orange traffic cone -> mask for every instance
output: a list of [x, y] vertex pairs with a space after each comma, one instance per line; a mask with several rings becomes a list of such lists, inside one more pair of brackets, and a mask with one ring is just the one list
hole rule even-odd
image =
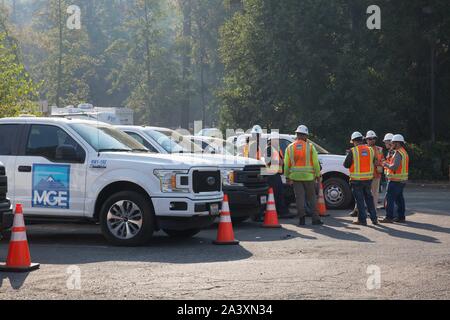
[[268, 197], [267, 206], [265, 214], [264, 222], [262, 226], [262, 227], [267, 228], [281, 228], [281, 226], [278, 221], [278, 215], [276, 209], [273, 191], [272, 187], [271, 189], [270, 187]]
[[228, 195], [225, 194], [223, 199], [219, 225], [218, 229], [217, 240], [213, 241], [214, 244], [219, 245], [235, 245], [239, 244], [239, 241], [235, 240], [234, 235], [232, 224], [230, 211], [228, 201]]
[[319, 213], [320, 216], [323, 217], [330, 216], [325, 212], [327, 211], [325, 201], [322, 182], [320, 182], [319, 187], [319, 193], [317, 201], [316, 208]]
[[40, 265], [35, 263], [31, 263], [29, 248], [27, 239], [22, 206], [21, 204], [17, 204], [16, 207], [13, 224], [9, 248], [6, 265], [0, 265], [0, 271], [7, 272], [27, 272], [38, 269]]

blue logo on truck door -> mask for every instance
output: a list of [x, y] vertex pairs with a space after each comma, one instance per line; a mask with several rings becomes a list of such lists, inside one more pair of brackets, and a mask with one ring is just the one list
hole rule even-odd
[[32, 190], [32, 206], [35, 207], [69, 209], [70, 207], [70, 165], [58, 165], [34, 164], [33, 167]]

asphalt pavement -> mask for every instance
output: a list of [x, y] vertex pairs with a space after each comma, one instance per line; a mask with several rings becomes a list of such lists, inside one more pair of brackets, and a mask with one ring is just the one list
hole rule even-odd
[[[128, 248], [110, 246], [103, 238], [97, 225], [60, 224], [30, 225], [27, 230], [33, 262], [41, 263], [41, 269], [27, 274], [0, 273], [0, 299], [450, 299], [450, 188], [423, 188], [415, 186], [407, 188], [406, 195], [408, 212], [407, 223], [364, 227], [352, 225], [346, 211], [327, 211], [331, 216], [324, 219], [325, 225], [298, 227], [295, 219], [283, 219], [281, 229], [264, 229], [256, 222], [246, 222], [234, 228], [236, 238], [241, 241], [239, 246], [216, 246], [211, 243], [216, 237], [216, 227], [203, 231], [192, 239], [180, 240], [169, 238], [160, 231], [146, 247]], [[0, 244], [0, 261], [6, 258], [8, 243], [4, 239]]]

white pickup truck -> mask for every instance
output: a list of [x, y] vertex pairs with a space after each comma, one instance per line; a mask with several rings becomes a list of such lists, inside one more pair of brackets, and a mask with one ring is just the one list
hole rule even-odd
[[[332, 154], [316, 143], [310, 141], [314, 144], [319, 155], [319, 159], [322, 169], [322, 173], [324, 188], [324, 196], [327, 207], [331, 209], [345, 209], [349, 207], [353, 201], [353, 197], [349, 183], [349, 171], [343, 165], [346, 156]], [[252, 139], [250, 134], [241, 134], [243, 135], [233, 136], [228, 138], [226, 142], [235, 144], [238, 150], [240, 150], [248, 138]], [[286, 134], [278, 134], [279, 143], [279, 147], [282, 151], [284, 153], [288, 145], [289, 145], [295, 140], [295, 136]], [[295, 201], [295, 199], [292, 188], [285, 184], [286, 191], [285, 192], [287, 201], [291, 203]], [[270, 134], [263, 134], [262, 137], [261, 148], [264, 150], [268, 140], [270, 140], [271, 136]]]
[[117, 126], [117, 128], [123, 131], [132, 137], [152, 151], [164, 154], [181, 154], [188, 158], [195, 159], [201, 158], [212, 162], [218, 166], [222, 173], [223, 189], [224, 193], [228, 195], [231, 214], [233, 222], [242, 222], [255, 215], [259, 214], [265, 207], [269, 185], [268, 187], [267, 176], [263, 175], [261, 169], [266, 167], [263, 161], [235, 156], [230, 154], [216, 154], [204, 153], [203, 149], [191, 141], [190, 137], [182, 135], [176, 131], [167, 128], [144, 126]]
[[26, 219], [63, 221], [61, 220], [86, 220], [99, 223], [106, 239], [117, 245], [142, 245], [151, 238], [154, 231], [161, 229], [170, 235], [181, 236], [192, 236], [201, 229], [212, 224], [219, 213], [219, 207], [223, 197], [220, 169], [205, 159], [187, 159], [181, 156], [151, 153], [145, 147], [110, 125], [93, 121], [52, 118], [0, 118], [0, 160], [5, 166], [9, 180], [9, 194], [12, 204], [23, 204]]

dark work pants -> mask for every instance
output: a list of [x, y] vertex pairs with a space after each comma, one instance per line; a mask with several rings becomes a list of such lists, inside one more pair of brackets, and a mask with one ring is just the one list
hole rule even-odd
[[268, 182], [269, 186], [273, 189], [274, 193], [276, 208], [278, 215], [283, 216], [288, 215], [289, 213], [288, 209], [285, 202], [284, 191], [284, 187], [281, 176], [280, 174], [277, 174], [273, 175], [269, 175], [268, 178]]
[[387, 203], [386, 212], [386, 216], [389, 220], [394, 218], [394, 211], [395, 205], [397, 205], [398, 219], [405, 219], [405, 201], [403, 191], [404, 191], [405, 183], [394, 181], [390, 181], [388, 185], [387, 193], [386, 197]]
[[366, 205], [369, 212], [371, 220], [373, 221], [377, 219], [377, 214], [376, 209], [374, 205], [373, 197], [371, 191], [372, 180], [367, 180], [365, 181], [351, 181], [351, 184], [354, 197], [355, 198], [358, 210], [358, 221], [365, 224], [367, 220]]

